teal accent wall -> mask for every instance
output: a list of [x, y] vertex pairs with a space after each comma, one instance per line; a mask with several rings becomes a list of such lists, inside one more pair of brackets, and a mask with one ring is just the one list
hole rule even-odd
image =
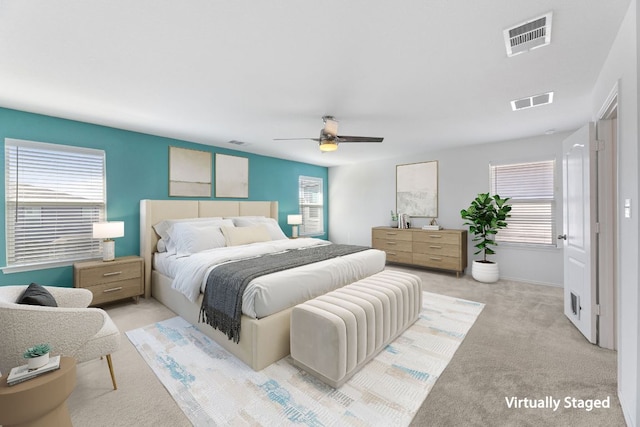
[[[247, 157], [249, 161], [249, 198], [244, 200], [277, 200], [279, 204], [279, 224], [286, 234], [291, 236], [291, 226], [287, 225], [287, 214], [298, 213], [298, 177], [302, 175], [322, 178], [324, 183], [324, 201], [325, 235], [320, 237], [326, 239], [328, 227], [328, 168], [242, 152], [86, 123], [8, 109], [0, 108], [0, 163], [4, 173], [4, 138], [11, 138], [101, 149], [106, 152], [107, 188], [107, 219], [125, 221], [125, 237], [116, 239], [116, 256], [139, 255], [139, 200], [144, 199], [180, 199], [168, 196], [169, 146], [196, 149], [211, 152], [215, 164], [215, 153], [220, 153]], [[7, 274], [0, 272], [0, 286], [36, 282], [45, 285], [73, 287], [73, 268], [69, 266], [42, 270]], [[0, 266], [6, 266], [5, 227], [5, 176], [2, 172], [0, 188], [0, 208], [2, 236], [0, 240]], [[213, 164], [212, 183], [216, 173]]]

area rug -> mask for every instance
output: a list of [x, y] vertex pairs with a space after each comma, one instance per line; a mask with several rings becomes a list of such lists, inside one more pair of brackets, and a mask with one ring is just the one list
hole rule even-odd
[[422, 309], [419, 320], [387, 347], [339, 389], [328, 386], [293, 365], [289, 356], [258, 372], [252, 370], [182, 318], [176, 317], [127, 332], [127, 336], [192, 423], [196, 426], [223, 425], [250, 425], [273, 426], [293, 425], [320, 426], [397, 426], [408, 425], [463, 340], [485, 304], [424, 292]]

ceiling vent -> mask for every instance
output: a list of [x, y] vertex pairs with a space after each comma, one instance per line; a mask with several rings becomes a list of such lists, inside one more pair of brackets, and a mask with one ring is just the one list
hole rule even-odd
[[230, 144], [241, 146], [245, 146], [249, 145], [249, 143], [241, 141], [235, 140], [231, 140], [227, 142]]
[[523, 98], [511, 101], [511, 106], [513, 111], [525, 109], [538, 106], [549, 104], [553, 102], [553, 98], [554, 92], [549, 92], [541, 94]]
[[510, 57], [550, 44], [551, 32], [552, 11], [544, 15], [527, 21], [514, 27], [510, 28], [504, 30], [504, 37], [507, 54]]

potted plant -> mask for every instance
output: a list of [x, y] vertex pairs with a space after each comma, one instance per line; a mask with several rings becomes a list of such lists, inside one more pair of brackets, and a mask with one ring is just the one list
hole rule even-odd
[[506, 219], [510, 216], [511, 207], [507, 202], [510, 198], [500, 198], [497, 194], [491, 197], [489, 193], [480, 193], [471, 203], [469, 208], [461, 210], [461, 218], [467, 221], [463, 225], [468, 225], [470, 233], [475, 235], [472, 241], [477, 242], [474, 246], [477, 248], [476, 255], [483, 252], [483, 260], [474, 260], [472, 268], [472, 275], [474, 279], [482, 282], [491, 283], [497, 281], [499, 277], [499, 271], [497, 262], [489, 261], [486, 256], [496, 254], [492, 248], [496, 246], [495, 237], [499, 229], [507, 227], [507, 223]]
[[50, 347], [48, 344], [39, 344], [29, 348], [24, 352], [23, 357], [27, 359], [28, 369], [31, 370], [39, 368], [46, 365], [49, 361], [49, 357]]

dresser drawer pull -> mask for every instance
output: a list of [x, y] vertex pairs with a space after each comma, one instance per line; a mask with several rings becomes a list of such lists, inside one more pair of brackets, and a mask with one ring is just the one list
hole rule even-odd
[[442, 246], [430, 245], [429, 248], [434, 249], [442, 249]]
[[122, 272], [120, 271], [115, 271], [117, 272], [104, 273], [103, 276], [104, 277], [114, 276], [122, 274]]
[[397, 253], [393, 252], [387, 252], [387, 254], [393, 256], [397, 256]]
[[398, 243], [391, 241], [390, 241], [386, 243], [389, 245], [394, 245]]
[[430, 257], [431, 260], [438, 261], [442, 261], [442, 258], [438, 257]]
[[429, 235], [430, 238], [442, 238], [442, 236], [440, 235]]
[[394, 232], [386, 232], [387, 235], [394, 235], [394, 236], [398, 234]]
[[122, 287], [117, 287], [115, 288], [114, 288], [103, 290], [103, 294], [104, 293], [116, 292], [119, 291], [123, 289]]

